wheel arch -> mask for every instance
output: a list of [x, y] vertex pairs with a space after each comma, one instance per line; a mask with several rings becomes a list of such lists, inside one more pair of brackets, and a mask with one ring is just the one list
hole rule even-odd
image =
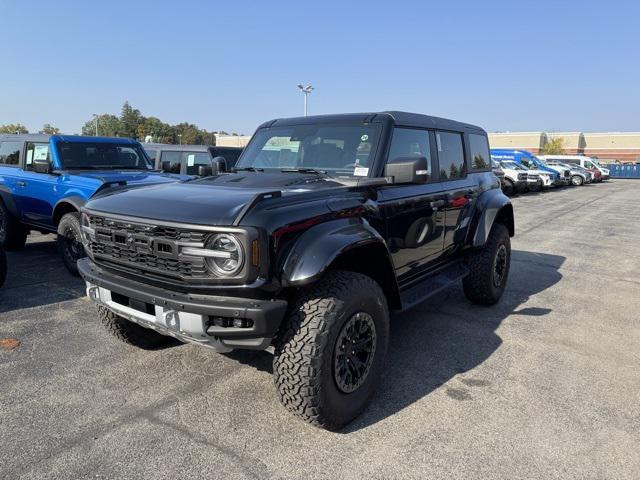
[[7, 209], [11, 215], [17, 218], [19, 217], [19, 213], [12, 194], [10, 189], [5, 185], [0, 185], [0, 202], [2, 202]]
[[378, 232], [363, 219], [342, 219], [323, 223], [308, 230], [300, 236], [287, 255], [284, 263], [282, 283], [286, 287], [294, 287], [303, 286], [317, 281], [327, 270], [346, 270], [364, 274], [375, 280], [384, 291], [390, 309], [400, 309], [400, 296], [392, 261], [386, 244]]
[[505, 225], [509, 232], [510, 237], [515, 236], [515, 225], [513, 207], [509, 199], [501, 192], [494, 190], [490, 190], [481, 195], [477, 203], [478, 212], [475, 223], [475, 228], [472, 232], [472, 239], [471, 243], [473, 247], [478, 247], [485, 244], [494, 223], [499, 223]]
[[55, 206], [53, 212], [53, 218], [52, 218], [54, 226], [57, 226], [60, 221], [62, 217], [68, 213], [77, 212], [79, 213], [86, 202], [86, 200], [81, 197], [75, 196], [64, 198], [58, 201]]

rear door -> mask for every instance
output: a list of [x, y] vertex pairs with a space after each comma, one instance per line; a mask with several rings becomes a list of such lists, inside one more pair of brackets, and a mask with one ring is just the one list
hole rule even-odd
[[2, 140], [0, 143], [0, 195], [2, 195], [5, 205], [9, 210], [12, 215], [20, 216], [19, 208], [16, 199], [19, 192], [19, 184], [21, 175], [20, 164], [20, 157], [24, 142], [20, 141], [14, 141]]
[[[458, 245], [462, 245], [463, 239], [469, 219], [468, 213], [473, 202], [479, 193], [480, 189], [478, 182], [471, 173], [478, 170], [488, 170], [490, 161], [488, 143], [485, 136], [474, 134], [472, 143], [467, 144], [464, 133], [448, 131], [435, 131], [440, 180], [446, 188], [445, 222], [444, 233], [444, 253], [452, 253]], [[465, 150], [473, 152], [465, 154]], [[471, 161], [465, 161], [469, 157]]]
[[386, 240], [391, 252], [399, 283], [405, 284], [420, 276], [423, 271], [440, 257], [442, 253], [444, 229], [444, 208], [446, 195], [434, 172], [434, 134], [428, 130], [408, 128], [395, 128], [393, 134], [387, 163], [391, 163], [400, 158], [423, 156], [427, 158], [429, 179], [427, 183], [414, 185], [391, 185], [383, 187], [379, 190], [379, 204], [386, 223]]

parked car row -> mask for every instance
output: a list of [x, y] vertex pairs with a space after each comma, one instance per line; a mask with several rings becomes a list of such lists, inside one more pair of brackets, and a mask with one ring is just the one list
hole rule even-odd
[[555, 187], [571, 185], [578, 186], [599, 182], [609, 178], [609, 170], [590, 157], [563, 155], [546, 155], [536, 156], [525, 150], [505, 149], [491, 149], [491, 159], [493, 171], [500, 179], [503, 192], [509, 196], [523, 192], [531, 191], [535, 192]]

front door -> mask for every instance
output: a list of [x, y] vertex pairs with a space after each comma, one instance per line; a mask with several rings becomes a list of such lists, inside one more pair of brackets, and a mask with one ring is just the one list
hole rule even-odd
[[49, 151], [49, 143], [43, 143], [27, 142], [25, 150], [25, 157], [22, 167], [21, 180], [18, 195], [22, 217], [25, 222], [53, 227], [52, 218], [54, 204], [60, 196], [58, 192], [59, 176], [51, 174], [38, 173], [33, 170], [33, 162], [38, 159], [51, 161], [51, 155]]
[[[443, 249], [444, 223], [444, 208], [446, 201], [446, 193], [440, 183], [428, 183], [413, 185], [390, 185], [379, 190], [379, 204], [387, 225], [386, 240], [391, 253], [399, 283], [405, 284], [420, 276], [427, 266], [439, 258]], [[427, 158], [429, 181], [433, 176], [432, 168], [433, 148], [433, 134], [426, 130], [395, 127], [387, 162], [389, 163], [409, 157], [423, 156]]]

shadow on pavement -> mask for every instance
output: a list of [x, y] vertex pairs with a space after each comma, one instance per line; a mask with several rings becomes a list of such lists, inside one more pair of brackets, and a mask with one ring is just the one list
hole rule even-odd
[[52, 304], [84, 296], [84, 284], [81, 279], [69, 274], [58, 254], [55, 241], [53, 235], [42, 235], [37, 234], [29, 236], [29, 241], [23, 250], [7, 253], [8, 269], [6, 282], [0, 291], [0, 313], [39, 306]]
[[[456, 375], [468, 372], [485, 361], [498, 349], [502, 342], [495, 332], [503, 320], [513, 314], [541, 317], [551, 312], [551, 309], [530, 307], [519, 309], [530, 297], [555, 285], [563, 278], [559, 271], [566, 257], [522, 251], [513, 251], [509, 283], [501, 302], [491, 307], [484, 307], [471, 304], [465, 298], [460, 287], [454, 287], [406, 312], [392, 317], [390, 343], [384, 380], [372, 402], [362, 415], [341, 432], [348, 433], [367, 427], [399, 412], [443, 385]], [[446, 392], [453, 400], [462, 401], [472, 398], [470, 388], [487, 386], [491, 383], [485, 379], [463, 377], [461, 380], [465, 388], [447, 388]]]

